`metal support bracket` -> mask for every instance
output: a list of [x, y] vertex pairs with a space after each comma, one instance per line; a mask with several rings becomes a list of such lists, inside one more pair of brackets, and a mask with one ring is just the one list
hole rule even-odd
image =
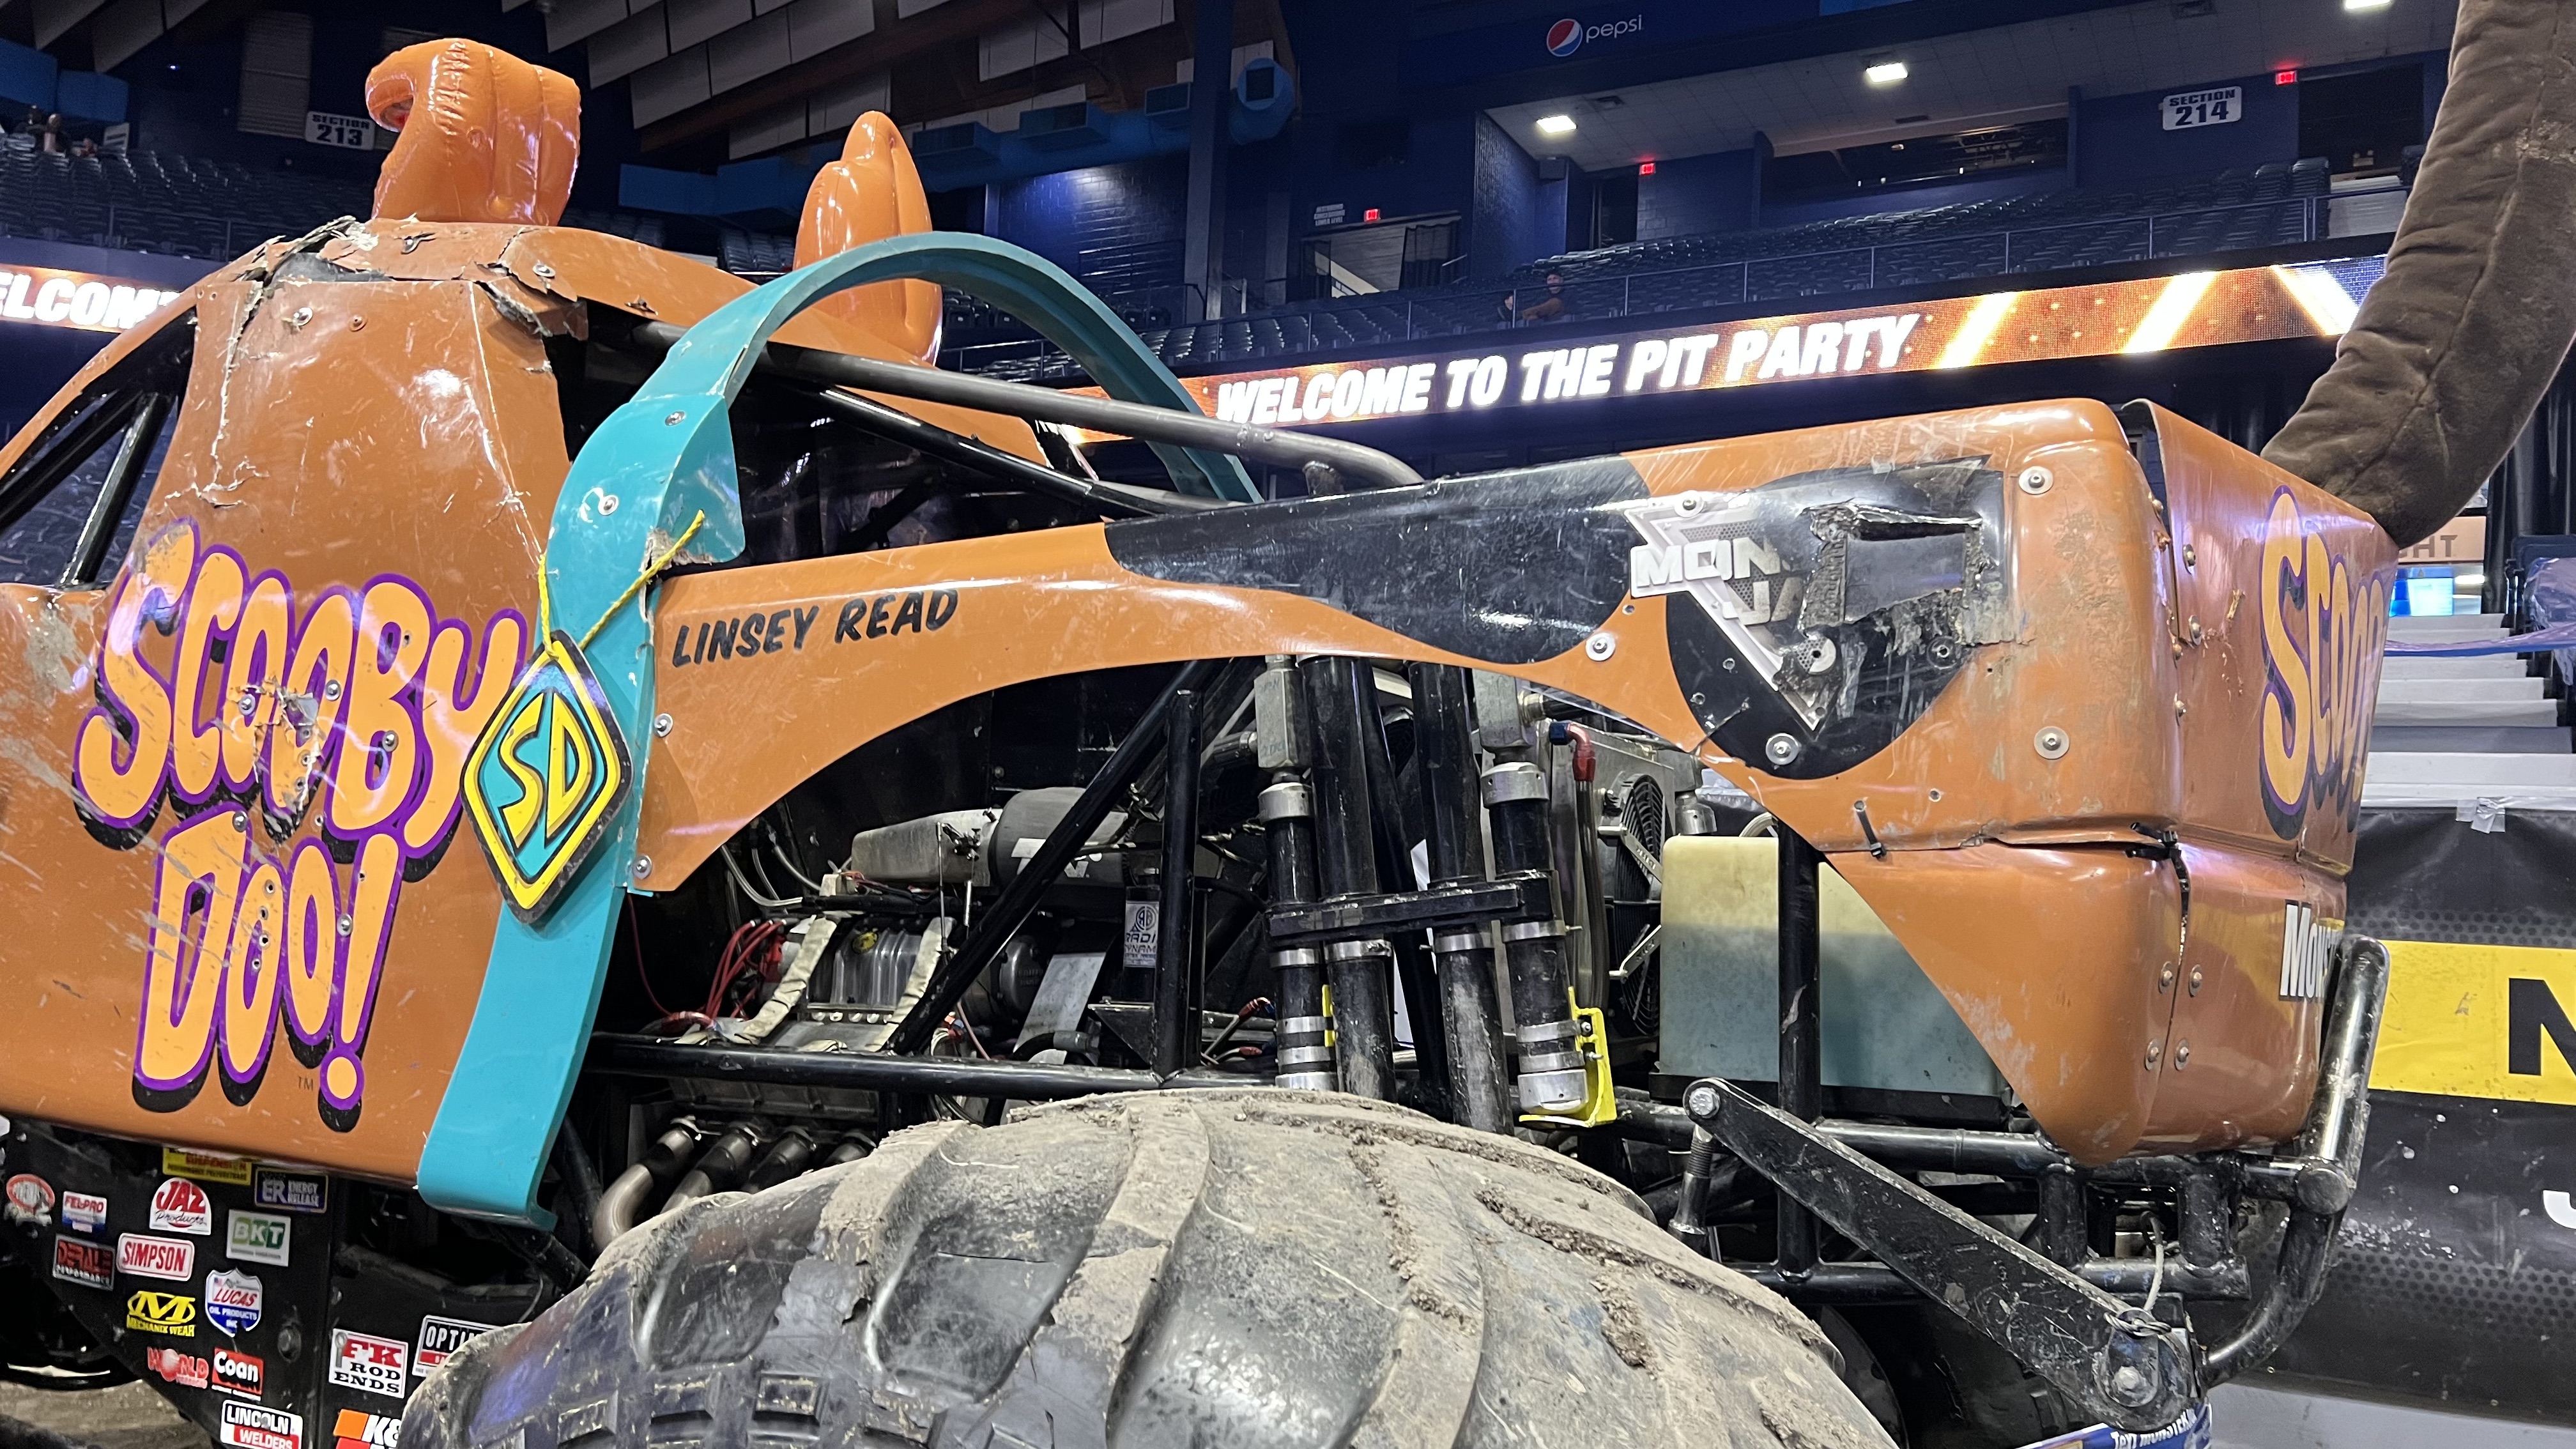
[[1518, 872], [1495, 879], [1445, 883], [1414, 891], [1353, 896], [1272, 909], [1268, 937], [1273, 948], [1382, 938], [1399, 931], [1442, 930], [1491, 922], [1547, 919], [1554, 911], [1551, 882], [1542, 872]]
[[2172, 1423], [2200, 1400], [2196, 1361], [2189, 1335], [2115, 1298], [1826, 1135], [1720, 1079], [1694, 1082], [1684, 1098], [1692, 1120], [1791, 1198], [2017, 1357], [2084, 1409], [2117, 1428], [2143, 1433]]

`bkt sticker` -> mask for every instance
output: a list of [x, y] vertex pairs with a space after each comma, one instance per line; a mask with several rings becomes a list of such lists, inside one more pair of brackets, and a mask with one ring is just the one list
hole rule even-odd
[[465, 764], [465, 799], [474, 827], [514, 912], [531, 925], [543, 919], [608, 833], [609, 823], [627, 796], [632, 774], [629, 754], [601, 689], [574, 641], [558, 630], [527, 668], [478, 739]]

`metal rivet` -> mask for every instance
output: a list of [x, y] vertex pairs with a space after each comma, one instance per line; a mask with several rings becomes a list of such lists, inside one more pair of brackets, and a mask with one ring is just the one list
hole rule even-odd
[[670, 713], [658, 713], [652, 723], [653, 734], [657, 737], [667, 737], [671, 731], [673, 722]]
[[2187, 988], [2188, 994], [2195, 996], [2200, 993], [2203, 983], [2203, 969], [2195, 965], [2190, 971], [2187, 982]]
[[638, 856], [631, 862], [630, 873], [639, 880], [647, 877], [651, 873], [652, 865], [649, 856]]
[[337, 934], [343, 937], [351, 936], [353, 929], [353, 920], [349, 915], [343, 914], [338, 917], [336, 924]]
[[2184, 699], [2179, 695], [2174, 698], [2174, 708], [2175, 714], [2178, 719], [2186, 716], [2188, 711], [2187, 705]]
[[2192, 1051], [2188, 1041], [2177, 1043], [2174, 1053], [2174, 1061], [2177, 1071], [2186, 1067]]
[[330, 701], [335, 701], [339, 699], [342, 692], [342, 684], [335, 679], [325, 681], [322, 692], [324, 699]]
[[535, 275], [541, 278], [550, 280], [556, 275], [555, 271], [550, 265], [543, 263], [538, 263], [532, 269]]
[[1928, 799], [1932, 802], [1936, 803], [1942, 800], [1943, 796], [1943, 792], [1938, 788], [1931, 788], [1928, 792]]
[[2051, 760], [2062, 758], [2070, 748], [2070, 739], [2066, 731], [2059, 727], [2052, 725], [2042, 727], [2034, 736], [2034, 748], [2041, 757]]
[[1694, 1086], [1686, 1093], [1685, 1106], [1692, 1116], [1702, 1118], [1712, 1118], [1718, 1115], [1720, 1101], [1718, 1092], [1714, 1086], [1703, 1083]]
[[2145, 1374], [2134, 1365], [2122, 1365], [2113, 1372], [2110, 1378], [2110, 1388], [2113, 1397], [2124, 1404], [2142, 1405], [2153, 1397], [2153, 1390]]
[[617, 495], [608, 495], [602, 494], [598, 504], [598, 511], [602, 517], [613, 515], [619, 507], [619, 499]]
[[1588, 658], [1596, 662], [1605, 661], [1614, 654], [1617, 642], [1614, 635], [1605, 631], [1593, 634], [1585, 643], [1585, 652]]
[[2185, 543], [2181, 552], [2182, 560], [2187, 568], [2196, 568], [2196, 549], [2191, 545]]
[[309, 306], [298, 308], [290, 318], [290, 325], [299, 329], [308, 324], [312, 317], [312, 310]]
[[2158, 1066], [2162, 1053], [2162, 1045], [2160, 1040], [2152, 1041], [2146, 1054], [2145, 1063], [2146, 1067], [2151, 1070]]
[[2196, 615], [2188, 620], [2188, 632], [2191, 642], [2195, 645], [2201, 644], [2205, 639], [2203, 625]]
[[1680, 494], [1675, 501], [1676, 511], [1685, 516], [1698, 513], [1704, 506], [1707, 500], [1703, 494], [1696, 491]]
[[348, 324], [349, 331], [363, 330], [365, 323], [365, 318], [352, 316]]
[[673, 411], [665, 416], [665, 425], [677, 425], [685, 419], [686, 415], [685, 411]]
[[2176, 973], [2172, 963], [2166, 963], [2159, 974], [2159, 993], [2169, 990], [2174, 983]]
[[1786, 733], [1778, 733], [1768, 739], [1765, 746], [1765, 754], [1774, 765], [1785, 765], [1794, 761], [1801, 752], [1801, 746], [1794, 737]]
[[235, 829], [247, 831], [248, 826], [248, 818], [246, 812], [237, 811], [232, 816], [230, 822]]
[[2022, 470], [2016, 481], [2023, 492], [2034, 496], [2048, 493], [2053, 481], [2053, 476], [2047, 467], [2033, 465]]

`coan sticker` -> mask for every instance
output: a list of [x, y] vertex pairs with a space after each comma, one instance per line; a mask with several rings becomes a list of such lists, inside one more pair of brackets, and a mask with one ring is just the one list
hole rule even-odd
[[155, 1231], [177, 1232], [195, 1236], [208, 1236], [212, 1229], [212, 1209], [207, 1195], [198, 1184], [183, 1178], [169, 1178], [162, 1183], [151, 1199], [148, 1226]]
[[264, 1298], [264, 1284], [256, 1275], [233, 1270], [220, 1270], [207, 1274], [204, 1285], [204, 1313], [208, 1321], [226, 1335], [237, 1337], [254, 1329], [261, 1321]]
[[235, 1449], [303, 1449], [303, 1420], [298, 1414], [254, 1403], [227, 1401], [221, 1407], [219, 1442]]
[[136, 1234], [123, 1234], [118, 1241], [116, 1266], [118, 1271], [129, 1276], [183, 1282], [194, 1275], [195, 1244], [184, 1239], [165, 1238]]
[[284, 1216], [233, 1209], [228, 1213], [226, 1255], [234, 1260], [283, 1267], [290, 1265], [292, 1221]]
[[351, 1409], [340, 1409], [334, 1423], [335, 1449], [396, 1449], [401, 1418]]
[[400, 1399], [407, 1395], [409, 1345], [402, 1342], [349, 1331], [334, 1329], [328, 1382], [340, 1386]]
[[148, 1290], [133, 1293], [128, 1301], [125, 1323], [128, 1330], [186, 1338], [194, 1337], [198, 1318], [197, 1302], [193, 1296]]
[[231, 549], [202, 544], [184, 519], [144, 539], [112, 590], [91, 674], [99, 702], [81, 720], [73, 752], [74, 806], [90, 834], [117, 849], [148, 849], [155, 861], [132, 1067], [134, 1100], [149, 1112], [179, 1112], [215, 1077], [227, 1102], [246, 1107], [261, 1090], [280, 1036], [309, 1078], [321, 1120], [335, 1132], [355, 1128], [364, 1094], [363, 1050], [403, 884], [434, 870], [459, 818], [462, 760], [523, 659], [529, 633], [521, 616], [504, 609], [480, 627], [440, 616], [419, 584], [388, 574], [362, 586], [298, 589], [279, 571], [255, 572]]
[[115, 1260], [108, 1247], [101, 1243], [58, 1236], [55, 1241], [52, 1275], [54, 1279], [96, 1289], [113, 1289]]
[[2333, 551], [2284, 486], [2273, 497], [2254, 591], [2268, 676], [2260, 723], [2260, 791], [2270, 825], [2283, 840], [2297, 837], [2310, 809], [2320, 806], [2349, 818], [2357, 817], [2375, 702], [2361, 691], [2376, 675], [2376, 661], [2384, 647], [2389, 605], [2387, 578], [2358, 572], [2351, 560]]
[[417, 1376], [425, 1376], [443, 1366], [449, 1357], [466, 1343], [494, 1329], [493, 1325], [432, 1315], [424, 1317], [421, 1322], [413, 1356], [412, 1373]]
[[249, 1185], [253, 1176], [253, 1164], [248, 1158], [166, 1146], [162, 1150], [162, 1169], [165, 1175], [235, 1186]]
[[603, 692], [572, 639], [558, 630], [524, 672], [482, 733], [465, 763], [464, 791], [475, 830], [513, 911], [531, 924], [544, 917], [606, 836], [611, 819], [626, 798], [631, 780], [630, 757]]
[[42, 1223], [51, 1218], [57, 1202], [55, 1189], [43, 1178], [22, 1172], [8, 1178], [0, 1195], [5, 1195], [6, 1215], [10, 1221], [22, 1223]]
[[262, 1357], [224, 1348], [217, 1348], [211, 1357], [213, 1386], [226, 1392], [257, 1400], [263, 1394], [265, 1365]]
[[209, 1360], [180, 1350], [155, 1346], [146, 1350], [146, 1369], [167, 1381], [184, 1387], [204, 1389], [211, 1385]]
[[64, 1227], [86, 1232], [101, 1232], [106, 1224], [109, 1208], [106, 1196], [66, 1190], [60, 1196], [60, 1220]]
[[258, 1171], [254, 1186], [254, 1202], [259, 1207], [299, 1213], [322, 1213], [328, 1209], [328, 1179], [320, 1174], [298, 1173], [262, 1167]]

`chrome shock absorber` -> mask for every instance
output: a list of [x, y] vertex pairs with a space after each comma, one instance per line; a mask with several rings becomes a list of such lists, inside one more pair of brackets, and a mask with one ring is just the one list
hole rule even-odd
[[[1518, 1103], [1524, 1113], [1562, 1113], [1581, 1108], [1588, 1090], [1563, 951], [1564, 924], [1559, 920], [1508, 922], [1502, 928], [1518, 1049], [1516, 1076]], [[1479, 741], [1494, 761], [1483, 773], [1483, 800], [1487, 810], [1495, 864], [1498, 872], [1535, 871], [1555, 875], [1548, 837], [1549, 796], [1546, 775], [1535, 760], [1536, 738], [1516, 680], [1479, 672], [1473, 679]]]
[[[1304, 905], [1318, 900], [1314, 843], [1313, 794], [1303, 775], [1308, 759], [1298, 706], [1298, 674], [1291, 658], [1274, 655], [1254, 684], [1254, 722], [1257, 763], [1271, 778], [1258, 797], [1258, 812], [1267, 838], [1272, 902], [1276, 905]], [[1277, 972], [1276, 1086], [1334, 1091], [1339, 1086], [1324, 1001], [1324, 958], [1321, 949], [1308, 945], [1273, 950], [1272, 959]]]

